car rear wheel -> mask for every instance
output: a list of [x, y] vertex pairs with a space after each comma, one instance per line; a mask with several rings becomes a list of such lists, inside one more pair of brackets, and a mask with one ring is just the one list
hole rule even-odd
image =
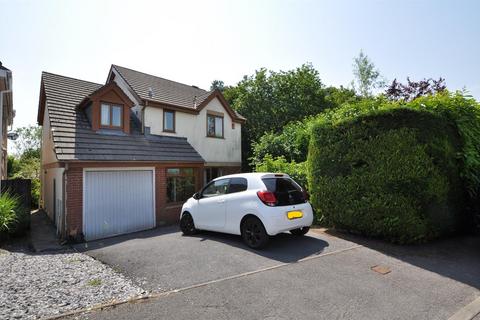
[[301, 228], [290, 230], [290, 233], [297, 236], [302, 236], [309, 232], [310, 227], [303, 227]]
[[188, 212], [183, 214], [181, 219], [180, 222], [180, 228], [183, 234], [186, 235], [191, 235], [195, 234], [197, 230], [196, 230], [192, 216], [191, 216]]
[[251, 248], [256, 249], [260, 249], [265, 247], [269, 239], [269, 237], [262, 223], [258, 218], [253, 217], [249, 217], [242, 223], [241, 230], [242, 238], [247, 245]]

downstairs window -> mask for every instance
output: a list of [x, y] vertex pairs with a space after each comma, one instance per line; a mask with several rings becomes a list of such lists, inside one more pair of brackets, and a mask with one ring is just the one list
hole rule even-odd
[[195, 192], [195, 177], [193, 168], [167, 168], [167, 203], [181, 202], [185, 201], [192, 196]]

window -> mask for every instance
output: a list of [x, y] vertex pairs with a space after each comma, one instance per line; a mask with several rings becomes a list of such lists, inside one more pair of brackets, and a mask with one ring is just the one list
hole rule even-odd
[[262, 180], [266, 187], [268, 191], [273, 192], [277, 199], [277, 204], [281, 206], [288, 205], [304, 203], [306, 200], [302, 189], [296, 182], [291, 179], [287, 178], [263, 178]]
[[211, 167], [209, 168], [205, 168], [205, 173], [204, 177], [205, 179], [204, 184], [205, 184], [218, 177], [222, 176], [222, 169], [220, 168], [215, 167]]
[[104, 103], [102, 103], [101, 106], [101, 126], [105, 127], [114, 128], [118, 128], [122, 127], [122, 107], [123, 106]]
[[229, 195], [231, 193], [241, 192], [247, 190], [248, 185], [247, 183], [247, 179], [243, 178], [232, 178], [231, 180], [230, 178], [230, 183], [228, 191]]
[[166, 132], [175, 132], [175, 111], [165, 110], [163, 112], [163, 131]]
[[212, 197], [220, 195], [223, 195], [227, 193], [227, 191], [229, 183], [229, 179], [222, 179], [210, 183], [210, 184], [206, 186], [202, 192], [202, 197]]
[[180, 202], [185, 201], [192, 196], [195, 192], [195, 177], [193, 168], [167, 168], [167, 202]]
[[224, 136], [223, 123], [223, 116], [219, 116], [215, 115], [207, 114], [207, 136], [210, 137], [223, 138]]

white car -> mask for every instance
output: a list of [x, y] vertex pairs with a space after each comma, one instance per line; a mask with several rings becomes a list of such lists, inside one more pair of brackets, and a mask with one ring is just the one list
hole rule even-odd
[[194, 194], [182, 207], [180, 218], [180, 228], [184, 235], [194, 234], [198, 230], [206, 230], [241, 235], [244, 241], [249, 247], [257, 249], [264, 247], [268, 241], [269, 237], [289, 230], [293, 235], [303, 235], [307, 233], [313, 221], [312, 207], [308, 201], [308, 193], [286, 174], [262, 173], [246, 173], [223, 176], [215, 179], [208, 184], [199, 192]]

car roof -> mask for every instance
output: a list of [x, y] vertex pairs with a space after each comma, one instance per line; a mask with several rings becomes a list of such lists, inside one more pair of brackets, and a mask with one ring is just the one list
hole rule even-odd
[[261, 172], [255, 172], [253, 173], [240, 173], [227, 175], [215, 178], [213, 181], [226, 178], [251, 178], [255, 179], [255, 178], [259, 179], [263, 178], [267, 178], [284, 177], [289, 178], [288, 174], [281, 173]]

